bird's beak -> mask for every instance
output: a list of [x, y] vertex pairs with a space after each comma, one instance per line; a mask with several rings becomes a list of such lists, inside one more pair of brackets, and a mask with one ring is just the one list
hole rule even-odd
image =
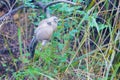
[[54, 19], [55, 22], [57, 23], [61, 20], [57, 18], [58, 19]]

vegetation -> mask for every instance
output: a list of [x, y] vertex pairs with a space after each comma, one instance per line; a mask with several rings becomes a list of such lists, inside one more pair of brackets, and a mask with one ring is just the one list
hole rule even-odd
[[[6, 10], [5, 6], [0, 6], [1, 10], [0, 16], [1, 15], [0, 21], [1, 19], [0, 28], [0, 79], [3, 80], [9, 79], [7, 80], [116, 80], [120, 79], [120, 8], [120, 0], [69, 0], [74, 3], [66, 3], [65, 0], [59, 0], [63, 2], [57, 3], [48, 6], [47, 9], [41, 8], [36, 3], [40, 2], [45, 5], [53, 2], [58, 0], [37, 0], [36, 1], [32, 0], [10, 0], [14, 3], [8, 1], [7, 3], [0, 2], [1, 5], [5, 4], [11, 9]], [[58, 25], [57, 31], [55, 31], [52, 37], [50, 42], [46, 45], [42, 51], [40, 51], [41, 43], [37, 46], [33, 60], [29, 59], [30, 54], [27, 50], [28, 47], [34, 32], [34, 29], [38, 26], [39, 22], [49, 16], [45, 13], [48, 9], [50, 15], [54, 15], [60, 18], [61, 20]], [[19, 12], [12, 12], [21, 5], [21, 10], [16, 10]], [[4, 15], [6, 20], [2, 20]], [[6, 13], [12, 13], [10, 15]], [[6, 4], [11, 4], [9, 6]]]

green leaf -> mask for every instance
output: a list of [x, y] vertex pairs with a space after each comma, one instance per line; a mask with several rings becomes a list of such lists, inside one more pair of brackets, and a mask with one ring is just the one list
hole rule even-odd
[[109, 27], [107, 26], [109, 25], [101, 24], [100, 22], [99, 27], [99, 31], [104, 29], [105, 28]]
[[73, 29], [73, 30], [69, 32], [70, 36], [74, 37], [77, 32], [79, 31], [75, 29]]

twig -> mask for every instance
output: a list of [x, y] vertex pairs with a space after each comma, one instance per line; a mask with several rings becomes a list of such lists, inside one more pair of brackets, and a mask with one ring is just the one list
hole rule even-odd
[[67, 3], [73, 5], [78, 5], [75, 3], [70, 1], [64, 0], [57, 0], [59, 1], [54, 1], [49, 3], [44, 6], [43, 5], [43, 9], [45, 12], [47, 17], [50, 17], [50, 14], [48, 8], [47, 10], [48, 7], [58, 3]]
[[61, 2], [70, 4], [74, 5], [78, 5], [76, 3], [69, 1], [63, 0], [59, 0], [57, 1], [51, 2], [47, 4], [44, 8], [45, 9], [50, 6], [58, 3], [63, 3]]
[[[38, 6], [43, 9], [47, 16], [47, 17], [50, 16], [49, 10], [47, 8], [52, 5], [59, 3], [63, 3], [61, 2], [66, 3], [74, 5], [78, 5], [75, 3], [70, 1], [62, 0], [57, 0], [59, 1], [54, 1], [49, 3], [45, 5], [41, 2], [37, 2], [33, 3], [34, 5]], [[28, 8], [23, 5], [22, 5], [16, 8], [11, 11], [10, 11], [1, 17], [0, 16], [0, 21], [2, 21], [6, 16], [13, 15], [19, 10], [23, 8]]]

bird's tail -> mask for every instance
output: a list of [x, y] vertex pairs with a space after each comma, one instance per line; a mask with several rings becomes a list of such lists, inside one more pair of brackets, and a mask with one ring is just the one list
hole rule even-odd
[[38, 41], [37, 42], [36, 37], [33, 37], [30, 43], [29, 47], [30, 57], [33, 58], [34, 57], [35, 49], [37, 45]]

